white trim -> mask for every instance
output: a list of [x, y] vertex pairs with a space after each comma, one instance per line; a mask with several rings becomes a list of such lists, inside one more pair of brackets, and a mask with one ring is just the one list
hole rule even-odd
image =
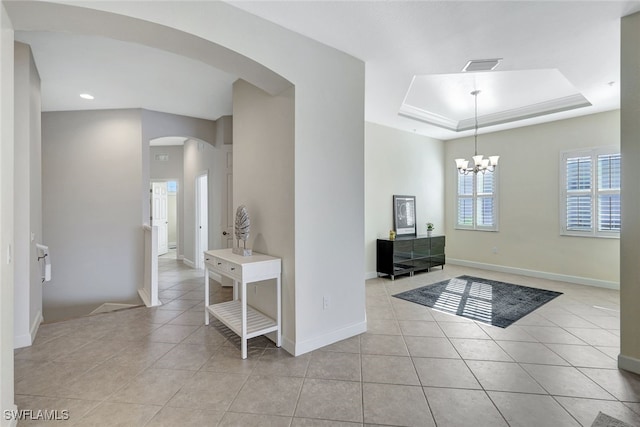
[[[598, 199], [599, 195], [604, 193], [621, 195], [620, 189], [616, 190], [600, 190], [598, 184], [598, 157], [601, 155], [620, 154], [620, 147], [616, 146], [602, 146], [598, 147], [570, 150], [560, 152], [559, 178], [560, 182], [559, 195], [559, 210], [560, 236], [603, 238], [619, 238], [621, 231], [598, 231], [599, 220]], [[583, 194], [591, 197], [591, 217], [592, 225], [590, 229], [586, 230], [569, 230], [567, 227], [567, 197], [571, 194]], [[590, 190], [567, 190], [567, 159], [576, 157], [589, 157], [592, 163], [591, 170], [591, 175], [592, 184]]]
[[34, 342], [40, 325], [43, 321], [43, 317], [41, 309], [40, 311], [39, 309], [30, 328], [31, 341], [32, 343]]
[[20, 335], [14, 337], [14, 349], [16, 349], [31, 346], [35, 340], [38, 329], [43, 320], [42, 312], [39, 310], [34, 319], [31, 325], [29, 333]]
[[[541, 116], [579, 108], [588, 107], [592, 105], [582, 94], [575, 94], [538, 103], [521, 107], [500, 111], [495, 113], [478, 116], [478, 127], [486, 127]], [[457, 132], [474, 129], [475, 125], [475, 118], [469, 118], [458, 121]]]
[[621, 369], [638, 374], [640, 374], [640, 359], [635, 358], [619, 354], [618, 357], [618, 367]]
[[[162, 301], [158, 298], [157, 298], [153, 302], [146, 289], [138, 289], [138, 293], [143, 302], [146, 307], [157, 307], [163, 305]], [[129, 305], [130, 304], [123, 304], [122, 303], [123, 307]], [[130, 306], [134, 307], [137, 305], [131, 305]], [[104, 303], [107, 304], [109, 303]]]
[[[205, 250], [208, 250], [209, 226], [209, 220], [208, 216], [209, 208], [209, 169], [201, 171], [196, 175], [195, 182], [195, 237], [194, 241], [195, 247], [193, 268], [200, 269], [205, 269], [204, 260], [204, 254], [202, 260], [200, 258], [202, 251], [201, 230], [202, 224], [206, 222], [207, 234], [207, 244]], [[203, 220], [201, 217], [202, 209], [201, 202], [203, 189], [201, 185], [201, 178], [204, 177], [206, 182], [206, 192], [207, 198], [206, 203], [207, 217]], [[201, 151], [199, 147], [197, 151]], [[198, 148], [200, 143], [198, 142]]]
[[285, 350], [287, 352], [292, 355], [295, 355], [295, 342], [283, 336], [281, 339], [281, 348]]
[[[478, 116], [478, 128], [497, 125], [530, 118], [566, 111], [579, 108], [588, 107], [592, 105], [582, 94], [577, 93], [569, 96], [554, 99], [520, 107]], [[476, 120], [475, 117], [457, 120], [442, 116], [412, 105], [406, 103], [409, 94], [415, 78], [415, 75], [403, 102], [399, 110], [398, 115], [417, 120], [456, 132], [460, 132], [474, 129]]]
[[403, 104], [400, 108], [398, 115], [423, 122], [453, 131], [458, 131], [459, 122], [455, 120], [427, 111], [417, 107], [406, 104]]
[[[17, 427], [18, 423], [18, 419], [16, 418], [9, 420], [9, 422], [8, 426], [11, 427]], [[7, 409], [13, 413], [17, 413], [18, 412], [18, 408], [15, 404], [10, 408]], [[4, 417], [4, 412], [2, 416]]]
[[[366, 320], [347, 327], [301, 342], [292, 343], [285, 339], [283, 343], [283, 347], [290, 353], [290, 345], [295, 345], [294, 356], [298, 356], [318, 349], [345, 339], [358, 335], [367, 331], [367, 322]], [[284, 342], [288, 343], [285, 348]]]
[[602, 288], [619, 290], [620, 286], [618, 282], [614, 282], [577, 276], [573, 276], [555, 273], [504, 266], [477, 262], [457, 259], [447, 258], [447, 264], [458, 265], [468, 267], [513, 274], [525, 276], [565, 282]]
[[[499, 221], [500, 199], [499, 195], [500, 187], [499, 183], [500, 175], [497, 166], [491, 173], [493, 177], [493, 190], [489, 197], [485, 193], [478, 194], [477, 189], [477, 180], [478, 174], [474, 174], [464, 175], [460, 174], [458, 170], [454, 168], [454, 180], [456, 187], [456, 194], [454, 202], [454, 210], [455, 214], [454, 229], [461, 230], [499, 232]], [[477, 225], [478, 220], [476, 208], [478, 198], [493, 198], [493, 214], [494, 224], [490, 226]], [[459, 224], [459, 202], [462, 197], [472, 201], [472, 225]], [[472, 178], [472, 188], [473, 190], [471, 195], [459, 195], [460, 183], [459, 181], [461, 176], [468, 176]]]
[[188, 259], [183, 256], [182, 258], [182, 262], [188, 266], [192, 268], [195, 268], [195, 266], [194, 262]]
[[378, 273], [376, 272], [369, 272], [365, 273], [365, 280], [367, 280], [374, 279], [378, 277]]
[[183, 260], [185, 259], [183, 254], [179, 254], [178, 256], [177, 254], [177, 260]]
[[221, 284], [222, 284], [222, 276], [218, 273], [214, 271], [210, 270], [209, 271], [209, 278], [214, 280]]

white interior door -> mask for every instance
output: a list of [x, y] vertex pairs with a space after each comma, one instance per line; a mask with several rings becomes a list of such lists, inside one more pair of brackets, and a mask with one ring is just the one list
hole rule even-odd
[[162, 255], [168, 253], [168, 207], [167, 182], [152, 182], [152, 226], [158, 226], [158, 255]]
[[197, 177], [196, 184], [196, 257], [196, 268], [203, 269], [204, 267], [204, 251], [209, 250], [208, 235], [208, 176], [206, 172]]

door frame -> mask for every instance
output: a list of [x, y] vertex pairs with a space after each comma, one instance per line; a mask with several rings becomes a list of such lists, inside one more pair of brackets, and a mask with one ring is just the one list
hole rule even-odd
[[[196, 269], [204, 269], [204, 256], [200, 254], [202, 247], [200, 225], [202, 223], [201, 212], [201, 204], [202, 200], [201, 187], [201, 178], [206, 176], [206, 183], [207, 187], [206, 191], [207, 197], [206, 201], [207, 215], [208, 217], [209, 205], [209, 172], [208, 169], [196, 174], [195, 185], [195, 231], [195, 237], [194, 241], [195, 245], [194, 258], [194, 265]], [[207, 228], [207, 233], [206, 237], [207, 241], [207, 250], [208, 248], [209, 222], [207, 216], [206, 220]]]
[[[176, 259], [180, 259], [184, 257], [184, 254], [180, 256], [182, 248], [180, 244], [181, 230], [180, 226], [182, 218], [182, 207], [184, 203], [183, 201], [182, 186], [182, 180], [177, 178], [168, 178], [156, 179], [152, 178], [150, 181], [150, 189], [151, 187], [151, 183], [156, 182], [168, 182], [173, 181], [177, 182], [176, 201]], [[152, 200], [150, 200], [150, 207], [149, 214], [151, 217], [153, 210], [152, 205]]]

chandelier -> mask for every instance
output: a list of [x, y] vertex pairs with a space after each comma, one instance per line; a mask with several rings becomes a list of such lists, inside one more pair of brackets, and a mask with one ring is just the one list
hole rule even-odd
[[489, 156], [486, 160], [482, 154], [478, 155], [477, 144], [478, 122], [478, 117], [477, 96], [480, 92], [478, 89], [470, 93], [474, 96], [475, 104], [475, 128], [474, 135], [475, 155], [472, 157], [473, 161], [473, 166], [469, 167], [469, 161], [462, 158], [455, 159], [457, 169], [460, 174], [466, 175], [470, 173], [476, 174], [479, 172], [485, 173], [487, 171], [493, 172], [498, 164], [499, 156]]

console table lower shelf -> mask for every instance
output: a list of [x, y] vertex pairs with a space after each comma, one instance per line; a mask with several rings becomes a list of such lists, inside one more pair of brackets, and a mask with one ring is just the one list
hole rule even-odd
[[[241, 345], [241, 355], [242, 359], [247, 359], [247, 339], [273, 332], [275, 333], [275, 343], [277, 347], [281, 347], [281, 259], [254, 252], [252, 256], [241, 256], [233, 253], [230, 249], [204, 251], [205, 265], [205, 325], [209, 325], [209, 317], [212, 316], [216, 318], [240, 337]], [[272, 279], [276, 281], [275, 298], [276, 312], [273, 318], [262, 313], [247, 303], [247, 283], [263, 283]], [[231, 278], [234, 283], [233, 301], [215, 304], [210, 304], [209, 279], [211, 273]]]
[[[219, 320], [235, 333], [242, 337], [242, 303], [238, 300], [226, 302], [207, 306], [209, 313]], [[278, 325], [276, 321], [251, 307], [247, 305], [246, 324], [247, 322], [245, 339], [263, 335], [267, 333], [278, 331]]]

